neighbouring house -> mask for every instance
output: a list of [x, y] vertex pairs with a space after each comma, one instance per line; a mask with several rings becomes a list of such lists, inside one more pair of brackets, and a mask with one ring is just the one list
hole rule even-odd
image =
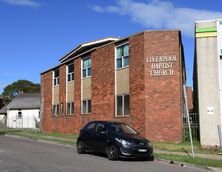
[[4, 106], [0, 109], [0, 128], [5, 128], [6, 127], [7, 113], [6, 105]]
[[218, 19], [214, 20], [197, 21], [195, 24], [195, 47], [194, 70], [193, 76], [194, 90], [194, 111], [199, 114], [200, 138], [201, 145], [206, 146], [216, 146], [222, 145], [222, 19]]
[[183, 86], [186, 80], [185, 66], [183, 48], [181, 37], [181, 32], [177, 30], [144, 31], [125, 38], [107, 38], [82, 44], [78, 46], [73, 50], [60, 59], [60, 64], [42, 73], [41, 74], [41, 131], [52, 132], [77, 133], [89, 120], [105, 120], [120, 121], [131, 124], [135, 128], [145, 137], [153, 141], [160, 141], [181, 142], [183, 137], [183, 123], [184, 103]]
[[37, 128], [40, 122], [40, 93], [22, 93], [17, 96], [6, 106], [7, 112], [7, 127], [10, 128]]

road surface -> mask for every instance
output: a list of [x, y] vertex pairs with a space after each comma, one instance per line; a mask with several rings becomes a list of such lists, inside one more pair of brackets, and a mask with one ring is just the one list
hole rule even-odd
[[105, 157], [100, 155], [90, 154], [85, 154], [81, 155], [77, 154], [74, 148], [65, 146], [46, 143], [41, 143], [41, 142], [23, 139], [12, 138], [4, 136], [0, 136], [0, 172], [177, 172], [175, 171], [184, 172], [205, 172], [210, 171], [202, 168], [197, 168], [186, 166], [181, 168], [180, 165], [170, 164], [166, 162], [156, 161], [152, 162], [148, 161], [124, 160], [118, 161], [110, 161]]

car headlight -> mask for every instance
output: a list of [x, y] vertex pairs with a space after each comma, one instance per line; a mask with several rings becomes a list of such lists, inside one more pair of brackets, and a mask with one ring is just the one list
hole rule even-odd
[[148, 146], [151, 147], [153, 146], [151, 142], [148, 142]]
[[123, 139], [115, 138], [116, 140], [124, 146], [129, 146], [133, 144]]

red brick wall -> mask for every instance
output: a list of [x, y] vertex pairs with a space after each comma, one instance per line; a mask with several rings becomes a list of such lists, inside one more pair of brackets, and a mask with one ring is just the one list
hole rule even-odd
[[46, 131], [44, 132], [49, 132], [53, 131], [52, 124], [51, 126], [52, 114], [52, 76], [53, 72], [51, 71], [48, 72], [41, 76], [41, 88], [42, 100], [41, 104], [43, 113], [42, 111], [41, 116], [41, 130]]
[[129, 81], [130, 101], [130, 109], [132, 125], [143, 135], [146, 136], [145, 115], [145, 93], [144, 62], [144, 33], [143, 33], [136, 35], [129, 38], [130, 51], [129, 64], [130, 68], [129, 69]]
[[186, 87], [186, 91], [187, 97], [188, 108], [189, 112], [192, 112], [193, 110], [193, 94], [192, 87]]
[[[145, 80], [146, 94], [145, 92], [146, 100], [145, 104], [146, 108], [146, 125], [147, 137], [153, 140], [163, 141], [180, 142], [182, 135], [182, 121], [181, 96], [181, 91], [180, 80], [181, 82], [180, 65], [181, 61], [179, 45], [179, 34], [177, 31], [165, 32], [157, 32], [145, 32], [145, 51], [144, 58], [145, 66]], [[173, 66], [175, 75], [171, 76], [160, 76], [156, 77], [150, 76], [150, 72], [152, 63], [146, 63], [146, 57], [159, 56], [169, 56], [171, 55], [176, 55], [177, 59]]]
[[[87, 115], [81, 115], [81, 58], [74, 60], [75, 70], [75, 115], [70, 116], [64, 115], [62, 116], [52, 117], [51, 113], [52, 93], [52, 72], [47, 72], [42, 75], [42, 84], [44, 96], [44, 108], [42, 120], [42, 130], [50, 132], [54, 131], [68, 133], [78, 133], [81, 127], [90, 120], [108, 120], [121, 121], [129, 123], [143, 135], [151, 140], [168, 141], [178, 142], [181, 141], [182, 131], [181, 102], [181, 90], [180, 83], [181, 79], [180, 70], [180, 63], [179, 34], [176, 32], [144, 32], [130, 37], [128, 41], [130, 46], [129, 69], [129, 77], [130, 107], [131, 117], [115, 117], [115, 60], [115, 45], [113, 44], [102, 47], [91, 53], [92, 63], [91, 91], [92, 93], [92, 113]], [[174, 67], [175, 72], [175, 76], [155, 77], [149, 76], [150, 64], [145, 62], [147, 56], [155, 56], [159, 55], [177, 55], [177, 60]], [[60, 66], [60, 103], [65, 103], [66, 88], [65, 87], [65, 65]]]
[[92, 114], [94, 119], [103, 120], [112, 120], [114, 116], [115, 112], [115, 95], [114, 97], [115, 91], [115, 73], [114, 64], [115, 56], [114, 51], [115, 45], [111, 44], [113, 45], [106, 46], [99, 49], [91, 54], [92, 62], [92, 76], [91, 80], [92, 86]]

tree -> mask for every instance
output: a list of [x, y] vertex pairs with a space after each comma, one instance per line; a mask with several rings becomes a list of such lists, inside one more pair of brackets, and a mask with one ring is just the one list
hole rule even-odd
[[2, 94], [3, 96], [4, 103], [7, 103], [13, 99], [13, 97], [21, 93], [36, 93], [40, 92], [40, 84], [36, 84], [30, 81], [26, 80], [19, 80], [5, 87]]

